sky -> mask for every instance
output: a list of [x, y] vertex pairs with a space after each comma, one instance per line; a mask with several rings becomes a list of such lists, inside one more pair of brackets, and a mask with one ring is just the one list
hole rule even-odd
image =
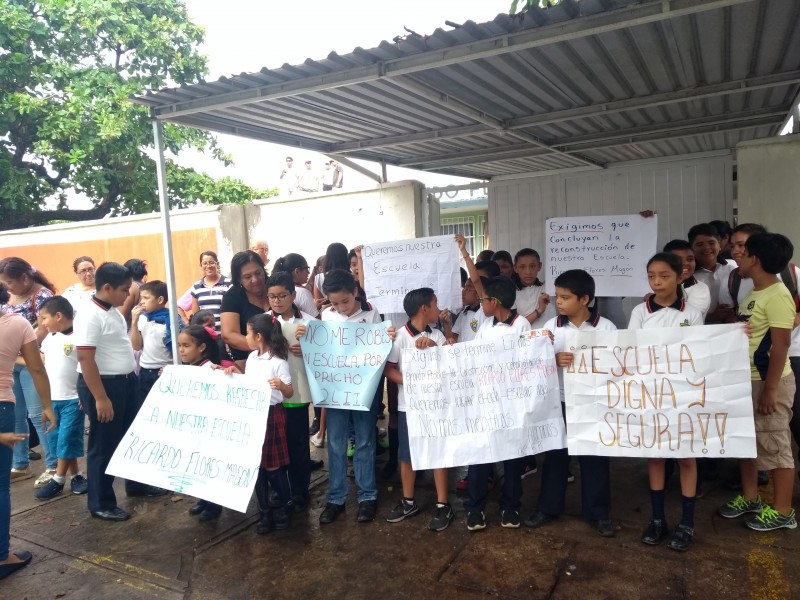
[[[208, 58], [208, 82], [225, 76], [300, 63], [309, 58], [319, 61], [333, 51], [344, 55], [357, 47], [371, 48], [406, 32], [404, 26], [423, 35], [431, 33], [437, 28], [450, 29], [444, 22], [491, 21], [497, 14], [509, 11], [512, 0], [341, 0], [337, 3], [314, 0], [298, 3], [280, 0], [185, 0], [191, 21], [205, 28], [205, 43], [199, 48]], [[226, 168], [209, 157], [195, 152], [185, 152], [177, 159], [180, 164], [206, 172], [215, 177], [230, 176], [240, 178], [253, 187], [262, 189], [276, 187], [285, 156], [292, 154], [298, 167], [308, 159], [321, 166], [325, 159], [320, 154], [217, 133], [222, 148], [234, 157], [234, 166]], [[466, 179], [422, 172], [389, 166], [388, 180], [417, 179], [430, 186], [466, 183]], [[375, 183], [362, 175], [348, 170], [345, 180], [347, 188], [371, 187]], [[381, 173], [378, 163], [361, 162], [374, 172]]]

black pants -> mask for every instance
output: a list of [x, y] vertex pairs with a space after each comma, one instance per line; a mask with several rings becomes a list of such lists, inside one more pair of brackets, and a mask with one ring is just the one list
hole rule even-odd
[[288, 475], [290, 483], [292, 496], [297, 497], [307, 498], [310, 481], [310, 450], [308, 438], [308, 404], [298, 407], [292, 407], [284, 408], [286, 420], [286, 436], [290, 463], [288, 467]]
[[[527, 458], [523, 457], [503, 461], [504, 473], [502, 491], [500, 502], [501, 510], [512, 510], [519, 511], [521, 505], [522, 491], [521, 475]], [[464, 502], [464, 507], [467, 513], [480, 512], [485, 511], [486, 499], [488, 492], [488, 479], [492, 472], [493, 462], [479, 465], [469, 465], [468, 470], [468, 489], [469, 497]]]
[[[588, 520], [610, 519], [610, 481], [609, 458], [602, 456], [583, 456], [578, 456], [581, 472], [582, 515]], [[557, 516], [563, 513], [564, 508], [570, 457], [566, 448], [546, 452], [542, 473], [540, 493], [537, 507], [538, 511], [551, 516]], [[565, 410], [562, 404], [562, 417]]]
[[[159, 368], [153, 369], [142, 367], [138, 375], [138, 383], [136, 387], [136, 399], [132, 409], [132, 413], [131, 422], [136, 417], [152, 387], [158, 379], [158, 374]], [[150, 486], [147, 484], [131, 480], [126, 480], [125, 485], [126, 493], [133, 494], [140, 493]]]
[[108, 463], [131, 424], [138, 410], [137, 395], [137, 378], [133, 372], [127, 375], [107, 376], [102, 377], [102, 383], [113, 407], [114, 415], [110, 422], [102, 423], [98, 421], [95, 400], [81, 375], [78, 380], [78, 394], [83, 408], [89, 418], [90, 424], [87, 451], [87, 476], [89, 484], [87, 498], [88, 508], [91, 512], [111, 509], [117, 506], [116, 498], [113, 488], [114, 476], [106, 474]]

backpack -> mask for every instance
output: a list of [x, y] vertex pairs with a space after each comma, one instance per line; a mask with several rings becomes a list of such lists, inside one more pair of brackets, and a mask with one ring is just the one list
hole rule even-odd
[[[790, 262], [784, 270], [780, 274], [781, 279], [791, 294], [795, 307], [796, 312], [800, 312], [800, 296], [798, 296], [798, 282], [794, 264]], [[734, 310], [738, 312], [738, 294], [742, 278], [741, 278], [738, 267], [730, 272], [728, 280], [728, 289], [734, 304]]]

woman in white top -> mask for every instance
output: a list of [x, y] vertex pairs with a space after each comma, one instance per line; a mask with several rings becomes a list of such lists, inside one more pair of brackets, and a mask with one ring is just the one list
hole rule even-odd
[[92, 258], [87, 256], [83, 256], [76, 258], [73, 262], [73, 270], [79, 281], [69, 287], [60, 294], [69, 301], [75, 311], [79, 309], [80, 305], [91, 298], [95, 293], [95, 264]]

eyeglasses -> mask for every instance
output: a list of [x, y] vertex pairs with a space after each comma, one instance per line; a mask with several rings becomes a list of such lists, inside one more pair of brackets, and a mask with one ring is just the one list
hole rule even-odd
[[206, 267], [215, 266], [219, 263], [211, 261], [213, 262], [207, 262], [201, 263], [200, 267]]
[[77, 273], [81, 275], [92, 273], [94, 273], [96, 269], [92, 267], [90, 268], [85, 268], [78, 271]]
[[292, 294], [287, 293], [283, 293], [281, 294], [273, 295], [269, 295], [267, 296], [269, 301], [282, 301], [286, 299], [287, 297], [291, 295]]
[[482, 297], [478, 299], [480, 303], [486, 300], [493, 300], [498, 301], [496, 302], [502, 306], [503, 306], [503, 304], [501, 300], [495, 297]]

